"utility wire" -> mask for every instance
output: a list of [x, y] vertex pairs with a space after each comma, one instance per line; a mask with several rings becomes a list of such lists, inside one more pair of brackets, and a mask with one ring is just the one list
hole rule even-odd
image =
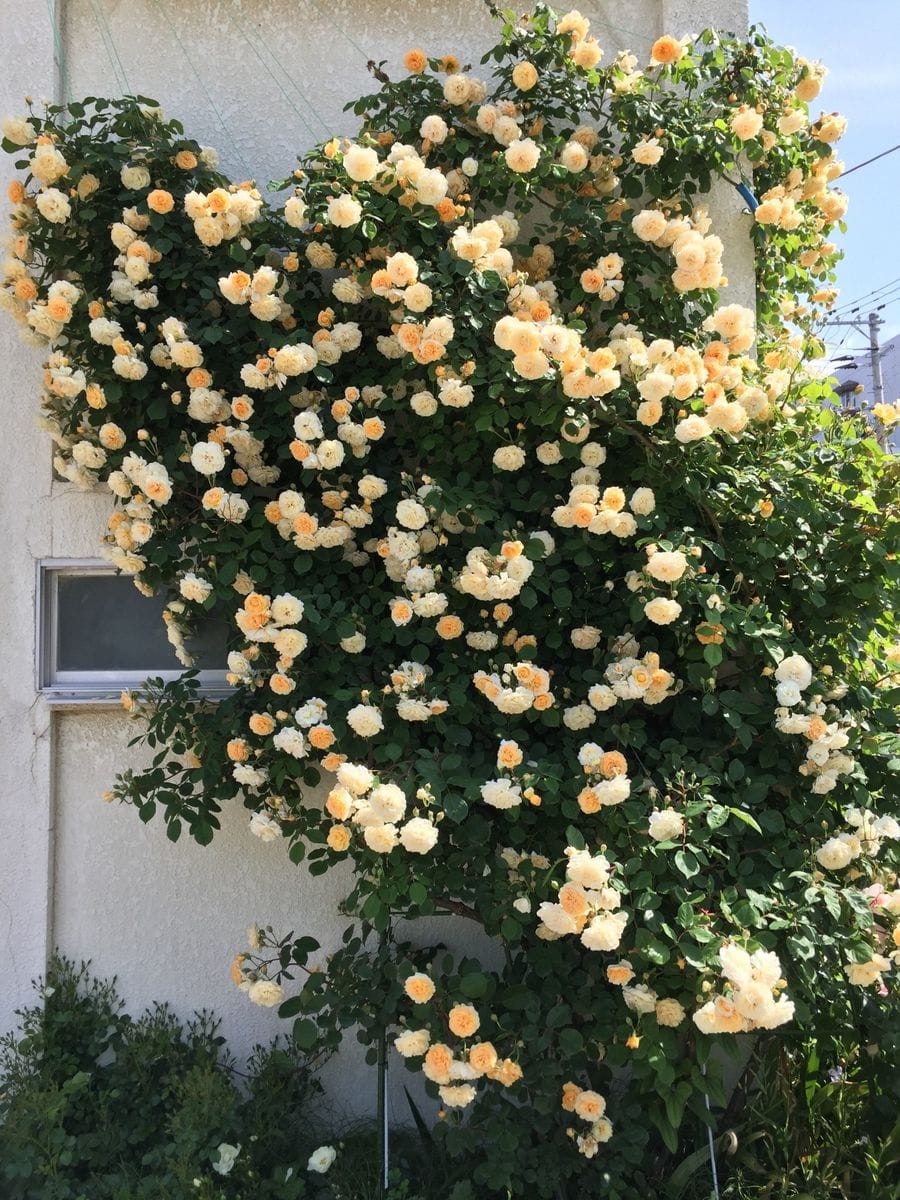
[[895, 291], [900, 285], [900, 277], [873, 289], [859, 297], [845, 302], [833, 310], [829, 315], [832, 319], [856, 310], [863, 306], [871, 304], [883, 298], [885, 294]]
[[876, 286], [857, 297], [852, 299], [843, 301], [838, 307], [836, 311], [846, 309], [863, 302], [869, 298], [900, 284], [900, 277]]
[[858, 164], [846, 171], [842, 172], [841, 179], [852, 173], [882, 158], [895, 152], [900, 149], [900, 142], [898, 144]]
[[370, 61], [372, 56], [341, 26], [326, 12], [320, 7], [316, 0], [310, 0], [312, 7], [334, 27], [344, 38], [348, 42], [363, 56], [367, 63]]
[[173, 21], [169, 21], [169, 27], [184, 57], [194, 74], [226, 138], [230, 143], [237, 159], [247, 175], [248, 179], [253, 177], [253, 173], [242, 154], [238, 145], [204, 81], [191, 58], [184, 43], [180, 37]]
[[844, 324], [852, 321], [860, 325], [864, 324], [868, 313], [877, 310], [877, 306], [885, 301], [895, 299], [900, 289], [894, 289], [868, 301], [865, 305], [858, 305], [853, 308], [834, 315], [833, 319], [824, 323], [828, 325]]
[[123, 65], [114, 44], [108, 24], [102, 16], [94, 0], [89, 0], [99, 32], [116, 79], [117, 88], [124, 94], [131, 94], [131, 88]]
[[[249, 37], [242, 22], [238, 20], [226, 9], [226, 17], [243, 38], [261, 64], [268, 72], [273, 81], [289, 105], [315, 141], [318, 135], [287, 92], [279, 79]], [[256, 33], [274, 63], [276, 63], [304, 105], [328, 135], [330, 131], [316, 109], [311, 105], [293, 79], [290, 73], [281, 62], [258, 28]]]

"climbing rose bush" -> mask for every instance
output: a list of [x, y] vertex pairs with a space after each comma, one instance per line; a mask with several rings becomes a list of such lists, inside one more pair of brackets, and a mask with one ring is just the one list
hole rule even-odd
[[[204, 149], [146, 98], [89, 99], [6, 122], [4, 143], [25, 175], [11, 186], [13, 236], [1, 296], [31, 338], [49, 345], [41, 409], [64, 478], [113, 493], [106, 554], [144, 593], [166, 591], [168, 636], [188, 667], [192, 634], [214, 614], [231, 628], [227, 697], [205, 700], [193, 674], [127, 699], [156, 754], [147, 770], [123, 772], [111, 796], [207, 844], [224, 807], [245, 806], [250, 831], [316, 875], [340, 867], [352, 924], [326, 967], [313, 939], [254, 926], [232, 972], [249, 999], [293, 1018], [297, 1043], [334, 1048], [351, 1025], [372, 1049], [383, 1031], [447, 1114], [440, 1133], [451, 1155], [491, 1146], [475, 1177], [485, 1190], [550, 1196], [564, 1177], [582, 1194], [638, 1195], [647, 1153], [676, 1152], [682, 1120], [704, 1121], [707, 1099], [722, 1102], [722, 1056], [748, 1031], [776, 1041], [862, 988], [880, 1005], [898, 994], [897, 822], [885, 806], [899, 665], [889, 593], [897, 586], [895, 468], [864, 423], [839, 416], [814, 368], [817, 320], [833, 298], [834, 228], [846, 208], [833, 146], [845, 122], [813, 108], [825, 70], [773, 45], [762, 33], [659, 38], [646, 63], [624, 52], [607, 65], [585, 17], [538, 8], [529, 19], [507, 19], [480, 72], [411, 49], [403, 77], [353, 104], [360, 132], [313, 148], [268, 202], [252, 181], [229, 182]], [[757, 311], [735, 300], [708, 205], [711, 191], [720, 211], [740, 212], [757, 264]], [[452, 953], [417, 932], [416, 917], [455, 918], [467, 951]]]

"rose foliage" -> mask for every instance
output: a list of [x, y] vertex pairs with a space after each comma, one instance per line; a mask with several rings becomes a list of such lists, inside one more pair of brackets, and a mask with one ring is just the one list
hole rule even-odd
[[[825, 73], [762, 35], [658, 39], [648, 64], [623, 54], [606, 66], [584, 18], [538, 8], [527, 22], [507, 18], [481, 75], [411, 50], [403, 78], [354, 103], [360, 133], [313, 148], [282, 183], [283, 206], [217, 173], [215, 158], [143, 97], [77, 102], [6, 123], [4, 149], [21, 154], [3, 302], [49, 350], [41, 407], [65, 478], [113, 492], [107, 554], [144, 592], [166, 590], [169, 636], [188, 665], [192, 630], [215, 613], [231, 627], [227, 698], [211, 703], [191, 673], [134, 700], [153, 765], [121, 775], [114, 796], [207, 844], [224, 806], [244, 805], [254, 834], [278, 842], [314, 875], [340, 867], [352, 924], [326, 969], [312, 970], [313, 939], [255, 930], [233, 973], [252, 1001], [280, 1007], [300, 1045], [334, 1048], [352, 1025], [372, 1050], [382, 1028], [447, 1112], [440, 1136], [452, 1157], [486, 1146], [474, 1178], [486, 1191], [549, 1197], [566, 1177], [574, 1194], [639, 1195], [648, 1154], [675, 1154], [684, 1118], [699, 1124], [722, 1098], [722, 1056], [748, 1031], [776, 1042], [816, 1027], [817, 1014], [896, 1000], [900, 899], [896, 878], [899, 825], [885, 808], [898, 678], [890, 595], [897, 587], [895, 466], [863, 422], [838, 415], [811, 364], [837, 253], [828, 238], [846, 208], [833, 148], [844, 120], [810, 111]], [[757, 262], [757, 312], [730, 300], [707, 198], [738, 214], [744, 178], [760, 204], [740, 217]], [[468, 953], [424, 944], [414, 920], [452, 914]]]

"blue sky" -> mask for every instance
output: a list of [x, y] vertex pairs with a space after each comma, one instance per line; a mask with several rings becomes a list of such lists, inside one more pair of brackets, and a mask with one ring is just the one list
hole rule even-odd
[[[794, 47], [803, 57], [822, 60], [829, 70], [822, 93], [811, 107], [814, 117], [820, 109], [842, 112], [848, 119], [848, 129], [837, 150], [847, 169], [900, 142], [900, 64], [896, 55], [900, 37], [900, 0], [750, 0], [751, 22], [763, 24], [775, 41]], [[838, 268], [839, 297], [837, 309], [894, 280], [898, 284], [874, 303], [884, 303], [882, 339], [900, 331], [900, 150], [838, 181], [850, 198], [847, 234], [840, 240], [846, 256]], [[834, 341], [840, 340], [846, 329], [834, 330]], [[871, 304], [864, 302], [860, 311], [867, 314]], [[858, 335], [851, 344], [859, 345]]]

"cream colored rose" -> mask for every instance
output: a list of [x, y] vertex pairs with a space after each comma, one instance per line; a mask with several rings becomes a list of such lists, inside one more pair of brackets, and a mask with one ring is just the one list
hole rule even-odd
[[248, 997], [255, 1004], [266, 1007], [272, 1007], [282, 1002], [284, 996], [284, 992], [280, 985], [273, 981], [265, 979], [260, 979], [252, 983], [248, 991]]
[[528, 91], [534, 88], [538, 81], [539, 75], [537, 70], [533, 64], [529, 62], [520, 62], [514, 68], [512, 74], [512, 81], [517, 88], [522, 91]]
[[520, 139], [516, 138], [507, 148], [505, 152], [505, 160], [510, 169], [517, 173], [527, 173], [534, 169], [540, 158], [541, 150], [532, 138]]
[[656, 841], [664, 841], [675, 840], [683, 835], [685, 828], [684, 816], [672, 809], [654, 810], [649, 816], [649, 836]]
[[644, 613], [651, 622], [662, 625], [669, 624], [676, 620], [682, 611], [681, 606], [676, 601], [660, 597], [656, 597], [644, 605]]
[[362, 216], [362, 207], [358, 201], [348, 194], [344, 194], [329, 198], [327, 205], [327, 218], [330, 223], [340, 228], [350, 228], [359, 223]]
[[349, 148], [343, 156], [343, 167], [348, 176], [356, 182], [368, 182], [375, 178], [379, 167], [379, 161], [377, 153], [374, 149], [353, 144]]

